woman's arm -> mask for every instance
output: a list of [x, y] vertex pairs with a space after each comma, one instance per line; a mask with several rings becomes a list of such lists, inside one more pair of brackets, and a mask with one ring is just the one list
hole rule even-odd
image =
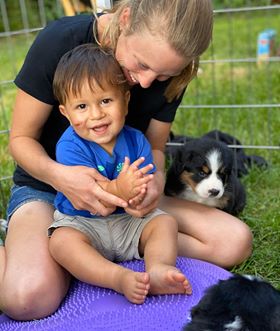
[[38, 141], [40, 137], [43, 126], [47, 120], [52, 110], [52, 106], [42, 102], [34, 98], [20, 89], [18, 89], [12, 116], [12, 120], [10, 136], [9, 147], [11, 154], [19, 165], [26, 170], [29, 174], [38, 179], [49, 184], [53, 185], [50, 174], [54, 175], [55, 173], [53, 167], [55, 166], [55, 162], [50, 158], [48, 156], [44, 149]]
[[40, 101], [19, 89], [17, 93], [15, 104], [13, 112], [9, 146], [11, 154], [19, 165], [35, 178], [40, 180], [52, 186], [57, 190], [63, 192], [76, 208], [88, 210], [93, 213], [97, 212], [104, 216], [110, 214], [110, 208], [106, 208], [99, 200], [105, 201], [110, 205], [126, 207], [127, 203], [121, 199], [104, 191], [96, 182], [96, 180], [104, 180], [104, 177], [99, 174], [96, 170], [80, 166], [70, 167], [59, 164], [50, 158], [40, 143], [39, 140], [43, 127], [47, 120], [52, 110], [52, 106]]

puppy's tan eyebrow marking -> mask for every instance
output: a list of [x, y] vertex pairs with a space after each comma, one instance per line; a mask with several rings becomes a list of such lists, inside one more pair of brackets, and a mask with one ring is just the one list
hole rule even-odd
[[205, 165], [201, 167], [203, 168], [202, 169], [204, 173], [209, 174], [210, 173], [210, 169]]

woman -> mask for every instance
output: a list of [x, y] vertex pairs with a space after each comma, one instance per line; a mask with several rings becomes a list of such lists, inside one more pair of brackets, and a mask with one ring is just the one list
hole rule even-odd
[[[67, 167], [54, 162], [55, 144], [69, 123], [59, 114], [57, 100], [53, 97], [52, 86], [53, 75], [57, 64], [62, 55], [79, 44], [91, 42], [113, 49], [127, 79], [131, 86], [131, 99], [126, 123], [144, 132], [152, 146], [154, 159], [159, 173], [148, 186], [148, 193], [139, 208], [130, 210], [131, 215], [142, 216], [157, 206], [176, 217], [179, 228], [178, 255], [202, 259], [226, 267], [239, 263], [251, 254], [252, 235], [246, 225], [232, 216], [217, 210], [193, 203], [162, 196], [164, 184], [164, 149], [176, 111], [186, 87], [196, 73], [199, 57], [209, 45], [212, 29], [212, 9], [210, 0], [122, 0], [112, 12], [101, 15], [97, 18], [85, 15], [63, 18], [48, 25], [38, 36], [27, 56], [24, 64], [15, 81], [18, 88], [12, 120], [10, 139], [10, 151], [18, 165], [14, 175], [14, 181], [16, 185], [13, 189], [8, 209], [9, 225], [5, 246], [0, 248], [0, 309], [15, 319], [25, 320], [47, 316], [56, 310], [68, 290], [70, 276], [49, 257], [47, 230], [53, 219], [53, 201], [56, 190], [63, 192], [77, 209], [85, 209], [105, 216], [111, 213], [110, 205], [127, 207], [124, 201], [103, 191], [95, 182], [103, 177], [92, 169], [80, 166]], [[105, 207], [100, 201], [106, 201]]]

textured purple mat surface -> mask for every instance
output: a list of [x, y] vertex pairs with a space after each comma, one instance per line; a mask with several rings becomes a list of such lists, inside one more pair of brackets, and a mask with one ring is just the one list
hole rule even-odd
[[[147, 298], [144, 304], [140, 305], [136, 305], [131, 303], [123, 296], [111, 290], [96, 287], [74, 280], [68, 294], [58, 310], [52, 315], [44, 319], [25, 322], [20, 322], [12, 320], [4, 315], [0, 315], [0, 331], [93, 331], [105, 331], [109, 330], [118, 331], [154, 331], [158, 330], [169, 331], [179, 331], [190, 319], [190, 310], [192, 306], [196, 305], [202, 296], [206, 288], [216, 283], [221, 279], [226, 279], [231, 275], [228, 271], [208, 263], [197, 260], [179, 257], [177, 260], [177, 267], [187, 276], [191, 283], [193, 288], [193, 293], [191, 296], [183, 295], [171, 295], [151, 296]], [[123, 263], [125, 266], [136, 271], [144, 271], [144, 266], [143, 261], [132, 261]]]

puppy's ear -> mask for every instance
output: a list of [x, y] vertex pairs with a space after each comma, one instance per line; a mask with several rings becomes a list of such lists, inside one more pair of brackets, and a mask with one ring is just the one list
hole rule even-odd
[[173, 166], [175, 171], [177, 175], [179, 175], [183, 172], [184, 168], [184, 148], [182, 147], [178, 149], [174, 158], [172, 166]]
[[180, 163], [183, 167], [182, 172], [186, 165], [187, 165], [191, 162], [194, 156], [194, 151], [186, 144], [187, 145], [183, 145], [180, 149], [177, 156], [178, 163]]

